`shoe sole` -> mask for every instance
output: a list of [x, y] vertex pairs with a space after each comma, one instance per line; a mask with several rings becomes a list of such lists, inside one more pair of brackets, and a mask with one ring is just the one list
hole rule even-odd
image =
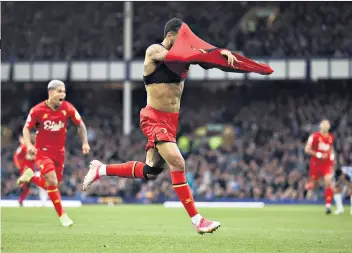
[[[87, 191], [90, 186], [93, 182], [85, 184], [84, 185], [85, 178], [82, 185], [82, 189], [83, 191]], [[89, 173], [91, 169], [92, 164], [90, 161], [89, 165], [89, 169], [88, 172], [86, 176], [86, 178]]]
[[[85, 185], [84, 182], [83, 180], [82, 188], [83, 191], [87, 191], [91, 185], [94, 181], [93, 179], [93, 181], [87, 184], [86, 185], [85, 190], [83, 187]], [[89, 172], [92, 168], [92, 162], [90, 162], [89, 165], [89, 170], [86, 176], [87, 176]], [[100, 170], [98, 169], [104, 164], [102, 164], [96, 168], [96, 170]]]
[[31, 180], [29, 179], [35, 175], [31, 173], [29, 173], [26, 171], [30, 169], [28, 169], [22, 174], [24, 175], [22, 175], [17, 179], [16, 183], [18, 186], [22, 186], [25, 183], [27, 183]]
[[221, 225], [220, 225], [216, 227], [211, 230], [206, 232], [198, 231], [197, 230], [198, 234], [203, 235], [209, 233], [213, 234], [211, 233], [215, 232], [218, 228], [220, 228]]
[[22, 180], [18, 179], [16, 182], [17, 185], [20, 186], [21, 186], [26, 183], [30, 181], [27, 181], [23, 179]]

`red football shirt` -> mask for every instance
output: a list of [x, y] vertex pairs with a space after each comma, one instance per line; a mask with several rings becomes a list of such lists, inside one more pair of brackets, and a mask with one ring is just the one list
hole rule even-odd
[[315, 161], [319, 163], [326, 163], [331, 162], [331, 157], [333, 147], [334, 139], [333, 135], [329, 133], [329, 134], [325, 136], [323, 135], [319, 132], [315, 132], [309, 137], [308, 142], [310, 144], [314, 152], [319, 152], [328, 154], [328, 158], [324, 159], [320, 159], [314, 156], [311, 157], [312, 161]]
[[69, 118], [73, 121], [75, 125], [79, 125], [81, 122], [81, 116], [72, 104], [66, 101], [63, 102], [59, 109], [55, 110], [49, 107], [46, 100], [43, 102], [38, 104], [32, 108], [27, 118], [26, 127], [30, 129], [36, 127], [37, 132], [35, 144], [35, 147], [41, 149], [45, 148], [49, 150], [63, 150], [65, 147], [67, 128]]
[[34, 168], [34, 156], [29, 155], [27, 152], [27, 148], [25, 144], [21, 144], [17, 149], [13, 156], [13, 159], [16, 167], [21, 168], [19, 169], [24, 169], [25, 167]]

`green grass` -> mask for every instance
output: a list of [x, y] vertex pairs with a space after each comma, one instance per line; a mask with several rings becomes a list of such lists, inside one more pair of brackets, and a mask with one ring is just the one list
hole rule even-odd
[[207, 218], [219, 220], [222, 224], [221, 228], [213, 234], [197, 235], [183, 209], [167, 209], [160, 206], [126, 206], [122, 205], [113, 207], [103, 206], [85, 206], [81, 208], [74, 208], [66, 210], [75, 223], [72, 228], [62, 228], [52, 208], [2, 208], [2, 239], [1, 252], [6, 253], [30, 253], [34, 252], [47, 253], [74, 253], [78, 252], [117, 253], [174, 253], [178, 252], [182, 253], [191, 252], [203, 253], [210, 252], [214, 253], [239, 252], [243, 253], [258, 252], [264, 253], [315, 252], [319, 253], [340, 252], [352, 252], [352, 218], [349, 214], [348, 206], [343, 216], [325, 216], [323, 206], [269, 206], [262, 209], [200, 209], [201, 213]]

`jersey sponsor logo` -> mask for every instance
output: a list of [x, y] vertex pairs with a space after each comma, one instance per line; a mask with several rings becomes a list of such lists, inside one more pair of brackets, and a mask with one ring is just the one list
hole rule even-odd
[[318, 150], [323, 151], [328, 151], [330, 149], [330, 145], [323, 142], [319, 142], [318, 146]]
[[66, 126], [64, 124], [62, 121], [57, 122], [49, 120], [48, 120], [44, 122], [44, 128], [45, 130], [54, 131], [59, 131]]
[[192, 199], [191, 198], [187, 198], [185, 201], [186, 204], [188, 204], [192, 202]]
[[61, 111], [64, 116], [66, 116], [67, 113], [66, 110], [63, 110]]
[[206, 54], [207, 52], [203, 49], [199, 49], [192, 46], [191, 47], [193, 50], [201, 52], [202, 54]]

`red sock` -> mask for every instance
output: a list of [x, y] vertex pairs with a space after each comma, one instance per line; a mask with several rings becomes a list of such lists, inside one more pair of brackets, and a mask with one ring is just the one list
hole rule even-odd
[[30, 181], [31, 182], [32, 182], [38, 186], [44, 189], [45, 189], [45, 178], [43, 177], [33, 176]]
[[26, 197], [30, 191], [30, 189], [27, 183], [23, 184], [22, 188], [22, 192], [19, 199], [19, 203], [22, 203], [23, 201]]
[[60, 218], [61, 216], [64, 212], [61, 202], [61, 195], [58, 189], [58, 186], [56, 185], [54, 186], [47, 186], [46, 189], [49, 197], [52, 202], [57, 213]]
[[111, 164], [106, 166], [106, 175], [109, 176], [117, 176], [125, 178], [145, 178], [143, 174], [143, 169], [145, 165], [144, 163], [136, 161], [131, 161], [121, 164]]
[[325, 189], [325, 204], [327, 205], [331, 205], [333, 196], [333, 191], [331, 187], [329, 187]]
[[171, 178], [174, 189], [176, 193], [190, 217], [192, 217], [198, 214], [198, 212], [195, 206], [191, 190], [186, 180], [185, 173], [184, 171], [173, 171], [175, 172], [171, 172]]

